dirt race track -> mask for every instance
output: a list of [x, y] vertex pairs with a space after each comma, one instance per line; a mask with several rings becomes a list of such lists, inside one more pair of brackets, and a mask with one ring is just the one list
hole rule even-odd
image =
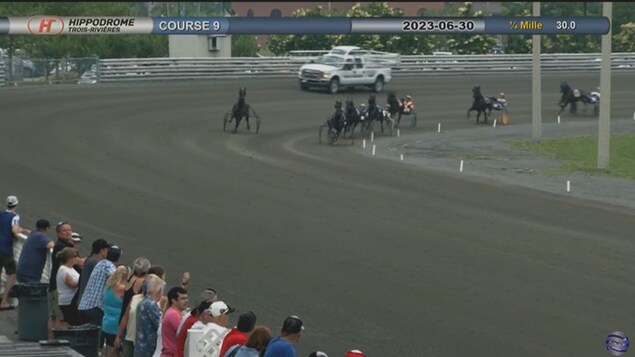
[[[447, 174], [355, 154], [348, 145], [318, 145], [317, 128], [332, 111], [334, 99], [353, 95], [360, 104], [370, 93], [361, 91], [335, 95], [300, 91], [296, 80], [241, 80], [5, 88], [0, 91], [2, 117], [0, 134], [1, 194], [18, 194], [23, 223], [32, 228], [38, 218], [69, 219], [74, 229], [87, 237], [81, 252], [86, 255], [94, 238], [102, 237], [121, 245], [126, 264], [141, 254], [168, 268], [168, 288], [177, 284], [182, 271], [192, 272], [191, 297], [209, 285], [219, 291], [221, 298], [241, 311], [254, 310], [260, 321], [277, 333], [286, 314], [298, 314], [307, 326], [298, 348], [298, 357], [320, 348], [331, 356], [342, 356], [347, 349], [359, 348], [371, 356], [604, 356], [606, 334], [620, 330], [635, 337], [635, 318], [631, 307], [635, 297], [635, 272], [633, 266], [635, 214], [634, 210]], [[464, 117], [471, 102], [471, 87], [480, 84], [486, 96], [505, 91], [514, 114], [512, 123], [530, 123], [531, 76], [398, 77], [385, 88], [414, 96], [422, 132], [434, 130], [439, 121], [450, 136], [453, 129], [475, 127]], [[247, 86], [247, 100], [264, 120], [258, 136], [241, 126], [238, 136], [222, 132], [222, 115], [235, 102], [239, 86]], [[599, 73], [543, 74], [543, 119], [554, 120], [560, 80], [585, 90], [599, 86]], [[614, 73], [612, 116], [632, 116], [634, 74]], [[567, 120], [595, 120], [590, 114]], [[379, 104], [385, 104], [384, 92], [378, 96]]]

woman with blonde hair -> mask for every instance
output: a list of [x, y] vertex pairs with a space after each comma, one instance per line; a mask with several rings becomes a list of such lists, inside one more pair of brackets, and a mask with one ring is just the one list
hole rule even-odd
[[79, 258], [78, 252], [72, 247], [66, 247], [56, 254], [60, 261], [60, 267], [57, 273], [56, 278], [58, 294], [58, 304], [63, 316], [63, 321], [69, 325], [79, 325], [77, 299], [73, 299], [77, 293], [79, 284], [79, 273], [73, 267], [77, 262]]
[[151, 266], [150, 262], [147, 258], [141, 257], [137, 257], [133, 263], [132, 270], [132, 274], [127, 281], [124, 292], [122, 309], [119, 318], [118, 323], [121, 328], [121, 322], [129, 304], [133, 296], [139, 293], [142, 285], [146, 277]]
[[110, 276], [106, 282], [103, 294], [104, 304], [104, 314], [102, 322], [102, 331], [106, 343], [106, 347], [104, 351], [105, 357], [118, 357], [118, 348], [115, 344], [115, 340], [118, 330], [118, 322], [122, 307], [125, 284], [129, 274], [129, 270], [127, 266], [123, 265], [119, 265], [114, 273]]
[[260, 357], [264, 356], [264, 353], [268, 344], [272, 338], [271, 330], [264, 326], [257, 326], [254, 330], [247, 341], [245, 345], [236, 345], [231, 347], [222, 357]]

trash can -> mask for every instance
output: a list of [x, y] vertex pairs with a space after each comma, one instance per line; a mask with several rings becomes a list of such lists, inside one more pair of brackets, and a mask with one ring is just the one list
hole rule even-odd
[[71, 326], [61, 329], [53, 329], [53, 335], [56, 340], [66, 340], [70, 342], [70, 346], [72, 349], [86, 357], [99, 357], [99, 343], [101, 335], [101, 327], [93, 324], [83, 324], [85, 325]]
[[18, 336], [19, 340], [32, 341], [44, 340], [48, 338], [48, 320], [49, 316], [47, 295], [48, 283], [16, 283], [10, 291], [10, 296], [18, 299]]

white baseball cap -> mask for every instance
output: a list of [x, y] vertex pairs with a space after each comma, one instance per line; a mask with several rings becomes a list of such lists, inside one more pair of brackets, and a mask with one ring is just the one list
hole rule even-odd
[[18, 198], [15, 196], [13, 195], [11, 195], [7, 197], [6, 202], [7, 206], [17, 206], [19, 202]]
[[73, 232], [71, 236], [71, 239], [75, 242], [80, 242], [82, 241], [82, 237], [79, 233], [75, 232]]
[[213, 303], [212, 303], [210, 307], [207, 309], [213, 317], [217, 317], [222, 315], [226, 315], [235, 311], [235, 309], [231, 307], [230, 307], [222, 301], [217, 301]]

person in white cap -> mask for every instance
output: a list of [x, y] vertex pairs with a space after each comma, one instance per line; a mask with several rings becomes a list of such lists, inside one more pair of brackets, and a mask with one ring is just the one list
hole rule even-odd
[[[229, 319], [228, 314], [234, 312], [235, 310], [222, 301], [217, 301], [209, 305], [211, 306], [200, 315], [200, 320], [193, 325], [190, 330], [195, 329], [203, 329], [205, 332], [200, 339], [210, 342], [209, 347], [206, 351], [210, 357], [219, 357], [224, 337], [231, 331], [225, 327], [227, 324]], [[188, 334], [186, 346], [190, 344]]]
[[403, 115], [411, 115], [412, 117], [411, 128], [415, 128], [417, 124], [417, 115], [415, 111], [414, 113], [414, 103], [411, 96], [410, 95], [406, 95], [406, 97], [403, 103], [404, 103]]
[[16, 264], [13, 252], [13, 242], [20, 233], [25, 234], [30, 234], [30, 230], [20, 227], [20, 217], [16, 212], [16, 208], [19, 202], [16, 196], [11, 195], [6, 198], [6, 210], [0, 214], [0, 272], [4, 268], [7, 278], [0, 306], [0, 311], [11, 310], [16, 307], [10, 305], [8, 295], [16, 280]]
[[497, 102], [501, 103], [503, 107], [506, 107], [507, 103], [505, 95], [505, 93], [501, 92], [496, 100], [497, 100]]

